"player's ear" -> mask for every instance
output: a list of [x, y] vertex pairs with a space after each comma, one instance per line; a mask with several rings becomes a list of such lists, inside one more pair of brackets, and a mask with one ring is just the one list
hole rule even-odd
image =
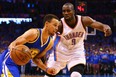
[[46, 28], [47, 27], [49, 22], [47, 20], [45, 23]]

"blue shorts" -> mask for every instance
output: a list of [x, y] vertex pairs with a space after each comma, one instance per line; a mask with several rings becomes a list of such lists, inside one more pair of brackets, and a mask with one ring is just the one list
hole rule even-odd
[[0, 77], [20, 77], [20, 73], [18, 67], [19, 66], [15, 64], [10, 57], [8, 48], [7, 50], [6, 50], [1, 54], [0, 55]]

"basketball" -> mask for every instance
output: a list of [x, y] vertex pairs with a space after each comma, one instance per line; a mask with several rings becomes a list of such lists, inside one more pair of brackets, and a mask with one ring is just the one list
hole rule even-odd
[[29, 48], [25, 45], [18, 45], [11, 51], [10, 55], [13, 61], [18, 65], [24, 65], [28, 63], [30, 61], [31, 57], [31, 53]]

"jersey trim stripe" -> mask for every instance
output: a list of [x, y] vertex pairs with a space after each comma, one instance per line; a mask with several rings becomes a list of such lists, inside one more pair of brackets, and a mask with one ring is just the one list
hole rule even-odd
[[60, 36], [56, 36], [56, 40], [55, 38], [53, 49], [54, 49], [54, 60], [57, 61], [57, 57], [56, 50], [57, 46], [60, 41], [61, 36], [60, 38]]

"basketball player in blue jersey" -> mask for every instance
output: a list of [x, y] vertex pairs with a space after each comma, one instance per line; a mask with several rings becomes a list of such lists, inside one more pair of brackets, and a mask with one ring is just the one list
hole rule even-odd
[[53, 45], [53, 41], [51, 37], [52, 36], [57, 32], [59, 24], [59, 20], [58, 17], [52, 14], [47, 14], [44, 18], [43, 22], [44, 24], [44, 28], [42, 29], [33, 28], [28, 30], [23, 34], [20, 36], [9, 45], [9, 49], [5, 50], [0, 57], [0, 77], [20, 77], [20, 74], [17, 66], [12, 60], [10, 56], [10, 50], [12, 53], [12, 49], [13, 50], [15, 46], [23, 44], [30, 43], [31, 45], [31, 52], [32, 58], [35, 63], [35, 65], [36, 63], [38, 67], [50, 74], [52, 74], [52, 73], [54, 69], [50, 68], [47, 68], [45, 64], [44, 65], [41, 59]]
[[[85, 54], [84, 43], [84, 38], [86, 33], [85, 28], [89, 26], [90, 27], [94, 28], [105, 33], [103, 34], [106, 36], [110, 36], [112, 32], [110, 27], [107, 25], [97, 21], [88, 16], [75, 15], [75, 12], [73, 4], [69, 3], [67, 3], [63, 5], [62, 9], [62, 13], [64, 17], [62, 18], [61, 19], [61, 26], [59, 26], [59, 29], [58, 29], [60, 33], [61, 34], [57, 36], [55, 41], [58, 42], [53, 45], [55, 46], [54, 49], [51, 51], [54, 51], [54, 53], [50, 54], [50, 56], [48, 60], [47, 65], [48, 67], [52, 67], [55, 68], [55, 72], [54, 75], [55, 75], [62, 69], [66, 67], [67, 64], [68, 70], [69, 70], [71, 74], [70, 73], [70, 77], [82, 77], [84, 70], [84, 68], [86, 64]], [[52, 76], [46, 75], [44, 76], [46, 77], [50, 77]], [[53, 75], [52, 77], [54, 77]], [[57, 57], [54, 57], [55, 56]]]

